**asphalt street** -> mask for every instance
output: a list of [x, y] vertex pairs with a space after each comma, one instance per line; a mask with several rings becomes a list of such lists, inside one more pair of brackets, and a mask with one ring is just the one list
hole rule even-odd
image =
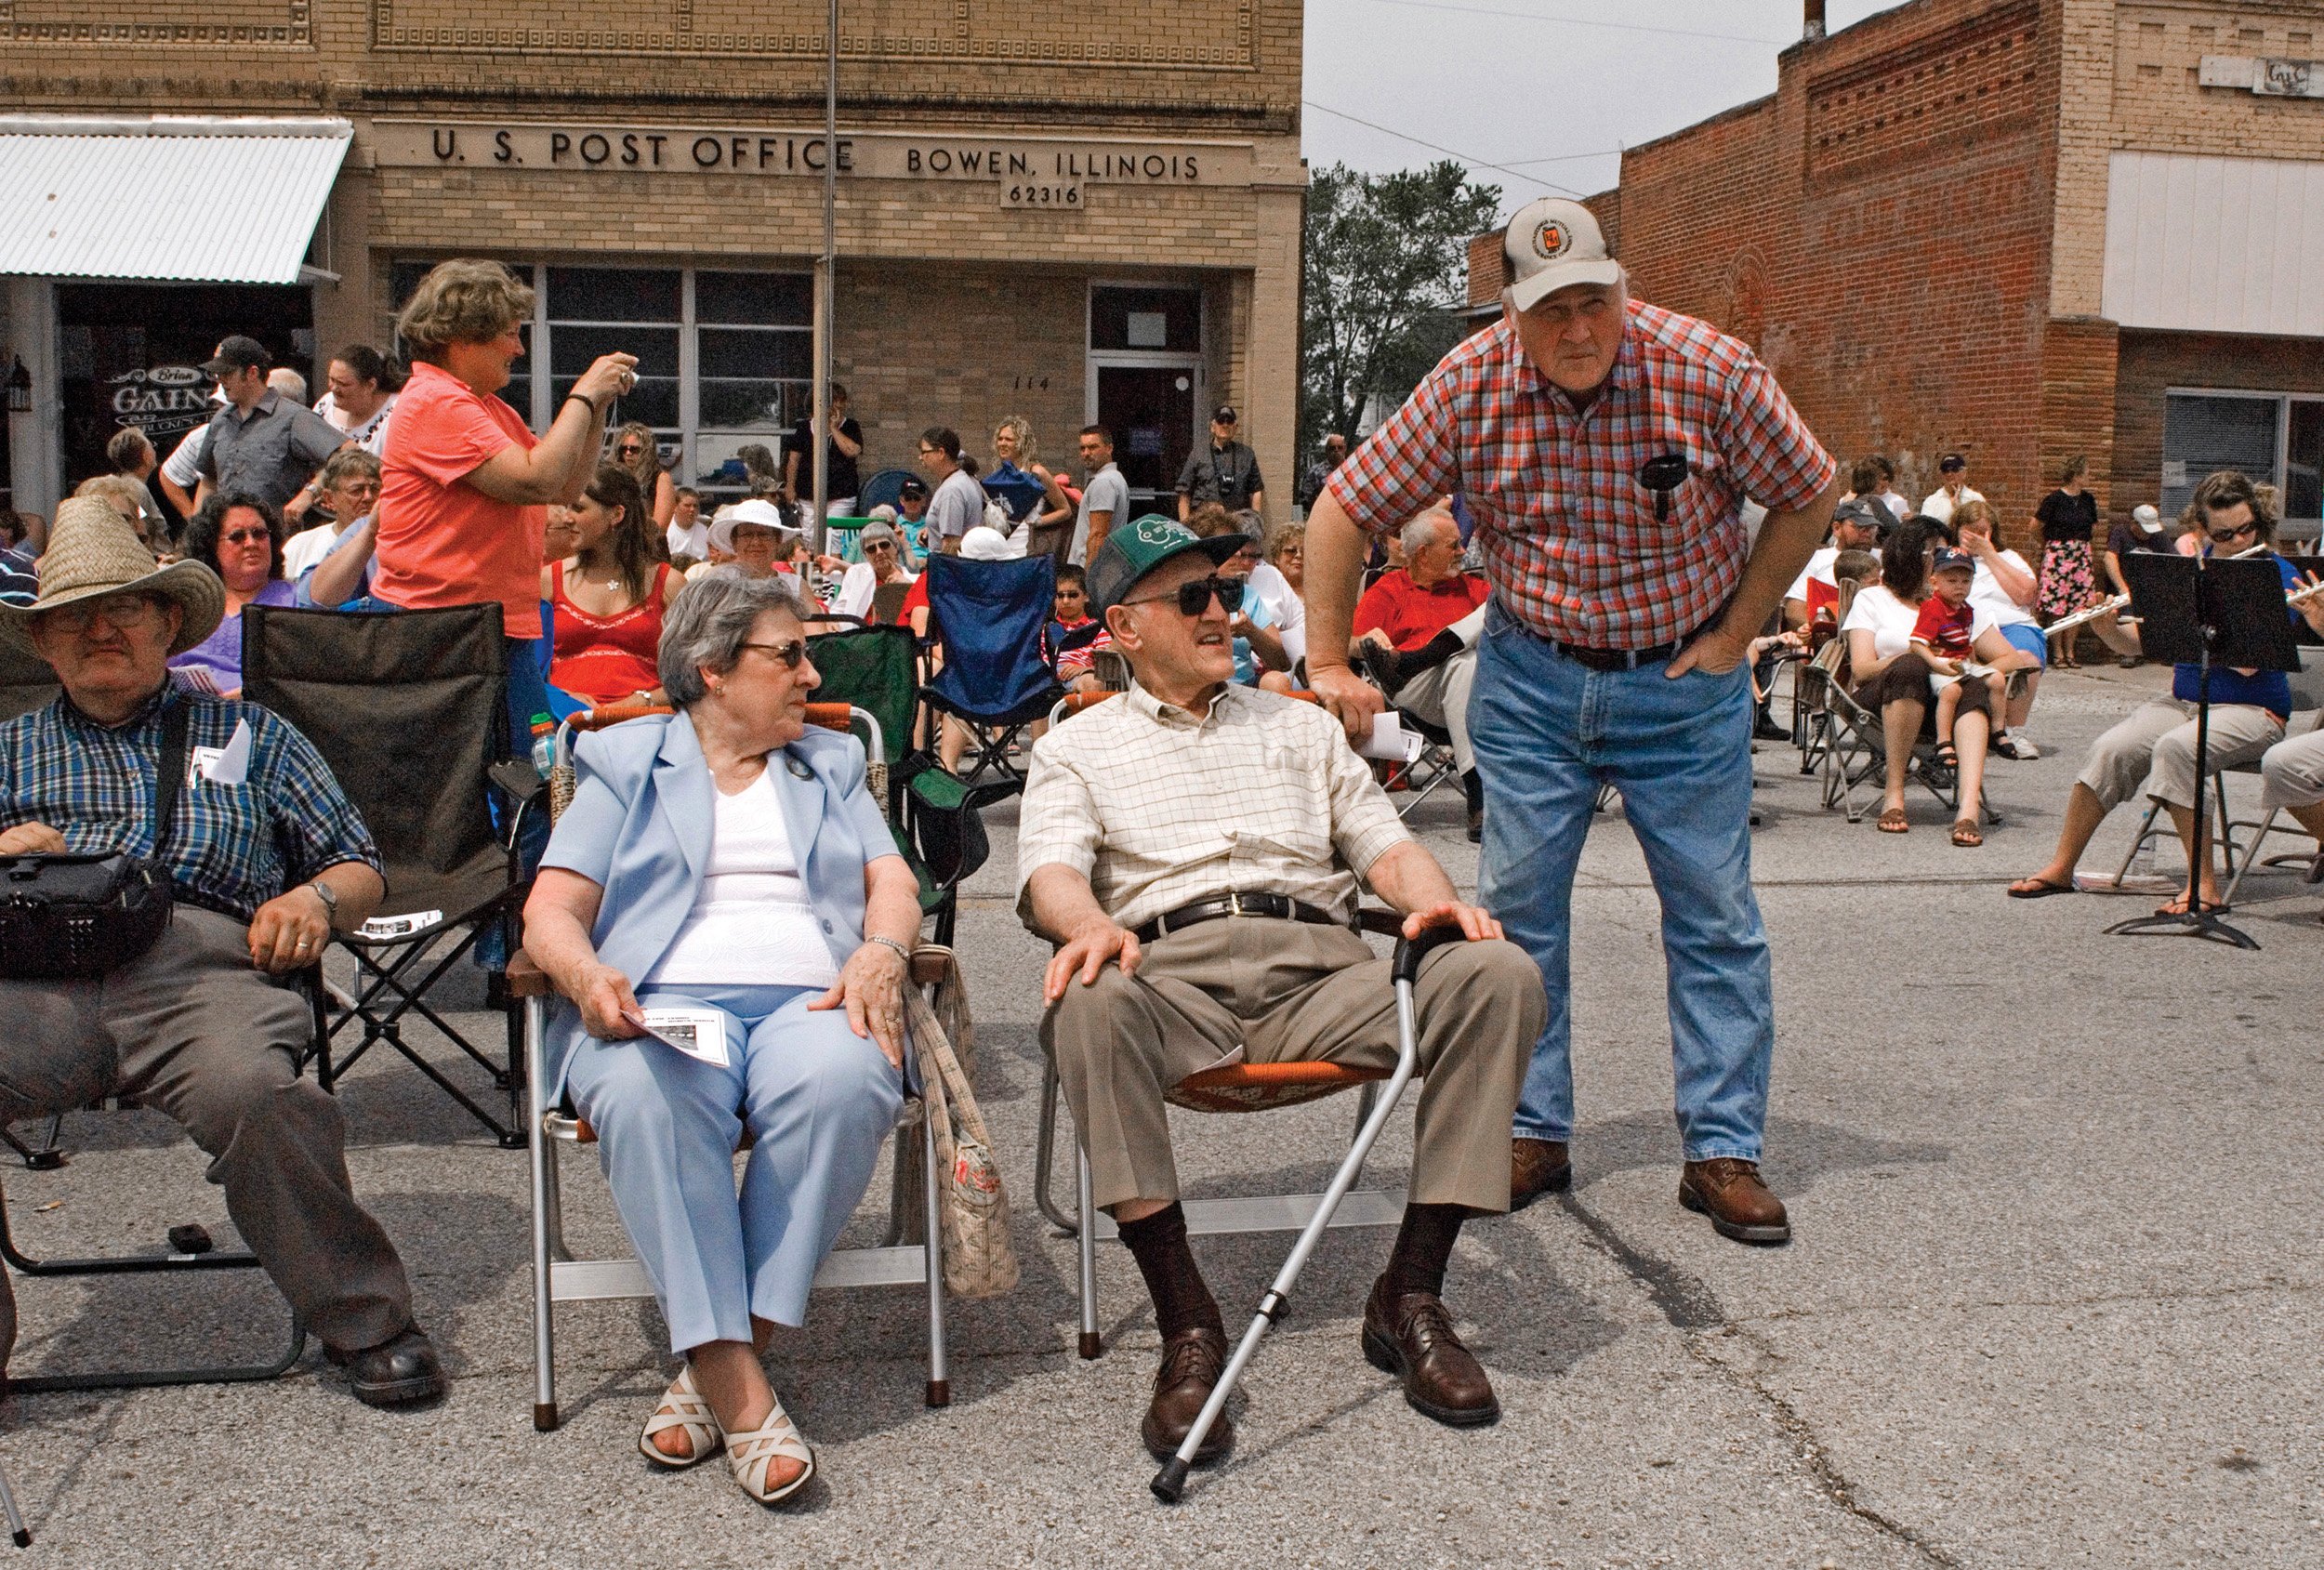
[[[442, 1408], [403, 1416], [363, 1408], [316, 1353], [273, 1383], [11, 1398], [0, 1412], [0, 1454], [38, 1538], [26, 1565], [1082, 1564], [1816, 1566], [2312, 1565], [2324, 1561], [2323, 1268], [2324, 1185], [2308, 1141], [2324, 1085], [2317, 982], [2324, 898], [2289, 871], [2256, 874], [2237, 914], [2263, 951], [2101, 933], [2153, 902], [2093, 894], [2013, 903], [2001, 885], [2043, 859], [2085, 744], [2162, 678], [2111, 670], [2051, 676], [2030, 729], [2047, 755], [1993, 766], [1990, 793], [2007, 819], [1978, 851], [1949, 846], [1943, 810], [1922, 798], [1901, 838], [1825, 811], [1788, 748], [1762, 743], [1755, 869], [1776, 957], [1778, 1035], [1767, 1173], [1791, 1207], [1797, 1240], [1779, 1251], [1728, 1244], [1680, 1207], [1656, 900], [1618, 809], [1594, 827], [1576, 896], [1577, 1188], [1568, 1198], [1466, 1230], [1446, 1295], [1497, 1382], [1506, 1414], [1497, 1428], [1456, 1433], [1419, 1417], [1357, 1350], [1360, 1305], [1390, 1234], [1358, 1228], [1330, 1234], [1247, 1382], [1236, 1453], [1171, 1509], [1154, 1500], [1136, 1432], [1157, 1339], [1133, 1266], [1116, 1244], [1099, 1255], [1104, 1357], [1075, 1355], [1075, 1251], [1032, 1204], [1041, 945], [1013, 917], [1011, 809], [994, 814], [995, 861], [970, 887], [958, 936], [977, 1018], [977, 1087], [1006, 1167], [1023, 1282], [1006, 1299], [952, 1305], [953, 1405], [921, 1406], [921, 1300], [908, 1287], [825, 1293], [769, 1358], [777, 1387], [819, 1456], [819, 1477], [794, 1509], [762, 1511], [713, 1466], [673, 1476], [648, 1468], [634, 1440], [671, 1367], [651, 1303], [579, 1304], [559, 1318], [563, 1428], [533, 1431], [525, 1157], [497, 1149], [408, 1066], [378, 1052], [344, 1082], [353, 1181], [400, 1243], [456, 1385]], [[63, 1171], [0, 1173], [16, 1237], [35, 1255], [158, 1246], [167, 1225], [198, 1220], [232, 1241], [200, 1156], [156, 1115], [131, 1111], [68, 1118]], [[284, 1314], [259, 1277], [21, 1279], [18, 1374], [195, 1357], [265, 1358]], [[1351, 1108], [1340, 1101], [1258, 1118], [1177, 1115], [1182, 1170], [1206, 1196], [1319, 1189], [1346, 1137]], [[1289, 1238], [1244, 1235], [1196, 1245], [1232, 1326], [1244, 1321]], [[569, 1230], [585, 1251], [621, 1247], [602, 1186], [584, 1156], [567, 1162]], [[1475, 868], [1449, 791], [1413, 820], [1464, 885]], [[1410, 1148], [1407, 1113], [1375, 1154], [1370, 1180], [1396, 1183]], [[2133, 819], [2110, 822], [2085, 871], [2119, 863]], [[884, 1173], [851, 1236], [881, 1231]]]

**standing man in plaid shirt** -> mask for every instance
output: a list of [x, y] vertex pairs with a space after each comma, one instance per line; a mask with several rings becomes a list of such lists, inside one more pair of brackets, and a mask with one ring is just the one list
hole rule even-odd
[[[1570, 970], [1570, 887], [1601, 783], [1618, 788], [1661, 901], [1683, 1170], [1679, 1199], [1731, 1239], [1764, 1245], [1789, 1240], [1787, 1212], [1758, 1174], [1774, 1036], [1769, 952], [1749, 876], [1751, 697], [1743, 654], [1821, 538], [1836, 498], [1835, 468], [1751, 349], [1702, 322], [1628, 298], [1628, 279], [1584, 205], [1545, 198], [1520, 209], [1507, 229], [1504, 320], [1459, 346], [1329, 482], [1309, 521], [1310, 680], [1353, 731], [1383, 703], [1343, 662], [1365, 538], [1394, 526], [1448, 491], [1466, 496], [1492, 588], [1469, 724], [1486, 797], [1479, 897], [1540, 965], [1551, 1005], [1512, 1125], [1512, 1208], [1571, 1185]], [[1753, 547], [1739, 515], [1747, 495], [1770, 510]]]

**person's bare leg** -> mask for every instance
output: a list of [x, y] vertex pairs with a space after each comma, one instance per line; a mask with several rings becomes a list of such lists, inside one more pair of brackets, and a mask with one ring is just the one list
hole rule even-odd
[[966, 727], [954, 716], [946, 714], [941, 717], [941, 732], [938, 750], [940, 761], [947, 772], [957, 773], [960, 759], [969, 743], [970, 738]]
[[1935, 736], [1940, 745], [1953, 745], [1955, 741], [1954, 730], [1964, 682], [1955, 681], [1939, 692], [1936, 697]]
[[1982, 781], [1987, 757], [1990, 723], [1986, 712], [1973, 712], [1959, 716], [1954, 722], [1953, 737], [1958, 757], [1959, 801], [1957, 823], [1966, 823], [1975, 830], [1981, 824]]
[[1901, 699], [1888, 704], [1881, 710], [1886, 756], [1883, 810], [1903, 810], [1908, 766], [1926, 711], [1924, 704]]
[[2040, 882], [2069, 888], [2079, 861], [2109, 810], [2086, 785], [2077, 782], [2072, 787], [2060, 837], [2051, 861], [2034, 874], [2021, 880], [2013, 888]]
[[2040, 668], [2027, 671], [2019, 691], [2006, 704], [2006, 728], [2014, 731], [2026, 723], [2033, 706], [2040, 677]]
[[1117, 1224], [1131, 1223], [1144, 1220], [1168, 1208], [1172, 1202], [1140, 1198], [1122, 1202], [1109, 1207], [1109, 1213]]
[[[2197, 823], [2192, 808], [2165, 803], [2166, 809], [2176, 829], [2191, 868], [2195, 866], [2197, 859], [2195, 845]], [[2215, 874], [2212, 837], [2206, 834], [2200, 867], [2200, 899], [2205, 905], [2219, 904], [2221, 900]], [[2185, 890], [2158, 913], [2182, 914], [2189, 908]]]
[[[747, 1432], [766, 1424], [777, 1403], [758, 1354], [773, 1326], [753, 1316], [754, 1342], [717, 1341], [692, 1348], [689, 1352], [696, 1384], [727, 1433]], [[800, 1475], [803, 1464], [787, 1458], [777, 1458], [768, 1466], [767, 1485], [776, 1488]]]

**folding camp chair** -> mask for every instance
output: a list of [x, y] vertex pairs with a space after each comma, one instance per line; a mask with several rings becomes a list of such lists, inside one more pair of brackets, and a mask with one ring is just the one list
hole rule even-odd
[[11, 645], [0, 645], [0, 721], [7, 720], [47, 706], [62, 689], [51, 666], [33, 653]]
[[[2222, 837], [2223, 847], [2234, 848], [2234, 829], [2251, 829], [2252, 833], [2242, 848], [2242, 855], [2224, 893], [2225, 902], [2233, 904], [2243, 880], [2256, 862], [2268, 867], [2311, 865], [2317, 852], [2313, 849], [2260, 860], [2260, 853], [2269, 834], [2290, 834], [2306, 839], [2305, 828], [2278, 827], [2281, 808], [2272, 808], [2257, 820], [2230, 820]], [[2324, 732], [2324, 650], [2303, 648], [2299, 652], [2303, 668], [2290, 677], [2295, 719], [2287, 735]], [[2310, 711], [2304, 726], [2296, 717], [2303, 710]], [[2226, 798], [2223, 787], [2217, 797], [2224, 809]]]
[[1023, 777], [1009, 760], [1008, 751], [1024, 727], [1046, 715], [1063, 691], [1055, 679], [1048, 635], [1054, 604], [1055, 561], [1046, 555], [989, 563], [940, 554], [929, 560], [931, 627], [942, 648], [942, 666], [919, 694], [924, 703], [968, 724], [976, 752], [975, 761], [961, 779], [972, 786], [987, 771], [995, 771], [1014, 786]]
[[10, 1533], [11, 1539], [18, 1548], [28, 1548], [32, 1545], [33, 1537], [19, 1509], [13, 1491], [4, 1471], [0, 1471], [0, 1512], [4, 1512]]
[[[315, 745], [372, 831], [384, 863], [388, 894], [378, 911], [360, 928], [334, 938], [357, 962], [357, 989], [349, 1008], [323, 1024], [317, 1075], [327, 1089], [376, 1042], [395, 1049], [510, 1149], [522, 1148], [522, 1022], [496, 967], [488, 981], [488, 996], [506, 1019], [505, 1061], [497, 1063], [428, 1001], [428, 993], [471, 953], [487, 929], [499, 928], [503, 956], [514, 947], [513, 920], [527, 888], [516, 849], [538, 779], [530, 761], [509, 759], [504, 692], [507, 655], [497, 604], [379, 614], [253, 606], [244, 611], [244, 695], [284, 716]], [[403, 1038], [410, 1017], [422, 1018], [488, 1074], [509, 1105], [504, 1123]], [[363, 1039], [335, 1061], [332, 1038], [358, 1021]], [[495, 833], [493, 811], [496, 799], [504, 827]]]
[[898, 507], [903, 485], [917, 477], [911, 469], [891, 468], [878, 471], [864, 480], [857, 494], [856, 506], [860, 513], [868, 516], [877, 506]]
[[[509, 965], [508, 988], [522, 1000], [530, 1154], [535, 1379], [535, 1427], [547, 1432], [560, 1426], [554, 1369], [554, 1314], [559, 1302], [650, 1298], [654, 1294], [642, 1264], [635, 1259], [583, 1260], [573, 1258], [562, 1230], [559, 1143], [592, 1144], [596, 1132], [567, 1105], [549, 1106], [546, 1100], [546, 1030], [553, 990], [546, 974], [520, 953]], [[934, 1134], [921, 1100], [912, 1097], [897, 1125], [889, 1234], [879, 1247], [833, 1251], [814, 1277], [818, 1288], [924, 1284], [929, 1298], [929, 1371], [923, 1398], [930, 1407], [950, 1405]], [[558, 772], [550, 792], [552, 812], [560, 811], [570, 794], [570, 735], [666, 709], [628, 706], [574, 716], [561, 728]], [[868, 711], [836, 704], [810, 704], [808, 722], [844, 732], [860, 727], [865, 732], [867, 759], [877, 768], [886, 761], [879, 724]], [[959, 983], [948, 948], [918, 947], [911, 960], [911, 983], [931, 990]], [[919, 1242], [898, 1242], [908, 1229], [905, 1207], [911, 1174], [920, 1179]], [[917, 1125], [918, 1161], [912, 1160]]]
[[[1877, 802], [1886, 769], [1886, 742], [1881, 715], [1857, 704], [1848, 687], [1844, 647], [1835, 639], [1816, 658], [1797, 666], [1795, 679], [1802, 684], [1801, 701], [1808, 706], [1802, 772], [1821, 766], [1823, 807], [1842, 809], [1850, 824], [1857, 824], [1872, 803], [1856, 801], [1856, 790], [1870, 785], [1872, 799]], [[1958, 771], [1941, 762], [1926, 718], [1922, 734], [1915, 743], [1906, 772], [1955, 815], [1961, 809]], [[1987, 792], [1979, 805], [1986, 825], [1997, 827], [2005, 821]], [[1927, 716], [1934, 717], [1933, 700]]]

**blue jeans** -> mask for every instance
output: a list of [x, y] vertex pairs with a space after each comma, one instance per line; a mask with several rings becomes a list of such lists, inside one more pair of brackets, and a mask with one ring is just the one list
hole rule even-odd
[[1774, 1038], [1770, 954], [1750, 878], [1750, 736], [1753, 708], [1747, 670], [1667, 678], [1660, 661], [1628, 671], [1598, 672], [1556, 653], [1496, 604], [1487, 614], [1470, 724], [1486, 798], [1479, 897], [1539, 966], [1549, 1001], [1548, 1022], [1535, 1048], [1512, 1125], [1515, 1136], [1565, 1141], [1574, 1128], [1569, 967], [1572, 883], [1601, 783], [1618, 787], [1661, 903], [1677, 1117], [1685, 1159], [1760, 1158]]

